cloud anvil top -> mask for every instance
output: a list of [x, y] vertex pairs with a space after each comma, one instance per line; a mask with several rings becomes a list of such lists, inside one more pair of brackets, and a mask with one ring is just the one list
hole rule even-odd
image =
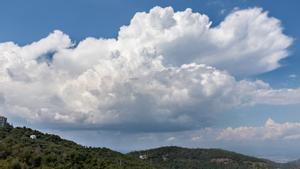
[[88, 37], [76, 44], [62, 31], [56, 30], [46, 37], [40, 40], [24, 46], [20, 46], [12, 42], [0, 43], [0, 111], [10, 112], [12, 116], [27, 120], [33, 123], [43, 123], [53, 126], [58, 125], [63, 128], [89, 128], [115, 130], [144, 131], [176, 131], [207, 127], [207, 121], [212, 121], [218, 114], [236, 107], [249, 106], [257, 104], [282, 105], [300, 103], [300, 89], [274, 89], [267, 83], [262, 81], [236, 80], [235, 77], [244, 78], [276, 69], [280, 66], [279, 61], [289, 55], [288, 48], [292, 43], [292, 38], [283, 34], [281, 25], [279, 20], [270, 16], [260, 8], [254, 8], [232, 11], [218, 26], [212, 27], [208, 16], [194, 12], [190, 9], [176, 12], [170, 7], [155, 7], [148, 12], [137, 12], [128, 26], [122, 26], [116, 39], [109, 39]]

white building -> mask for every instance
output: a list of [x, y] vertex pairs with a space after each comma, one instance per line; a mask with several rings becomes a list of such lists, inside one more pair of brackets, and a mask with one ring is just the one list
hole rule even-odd
[[147, 159], [148, 158], [146, 154], [142, 154], [144, 155], [140, 155], [139, 158], [143, 160]]
[[31, 140], [32, 139], [36, 139], [37, 138], [36, 135], [30, 135]]

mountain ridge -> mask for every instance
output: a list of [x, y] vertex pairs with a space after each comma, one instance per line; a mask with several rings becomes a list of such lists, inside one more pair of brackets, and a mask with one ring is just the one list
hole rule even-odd
[[237, 168], [241, 168], [241, 169], [245, 168], [249, 169], [252, 168], [254, 169], [275, 168], [279, 167], [279, 164], [269, 160], [257, 158], [256, 157], [248, 156], [230, 151], [220, 149], [212, 148], [208, 149], [198, 148], [186, 148], [175, 146], [168, 146], [166, 147], [162, 147], [154, 149], [150, 149], [141, 151], [137, 151], [129, 153], [130, 156], [136, 157], [142, 154], [147, 156], [146, 161], [151, 161], [151, 163], [157, 164], [159, 163], [162, 167], [170, 169], [172, 168], [185, 169], [185, 168], [192, 169], [212, 168], [216, 169], [231, 168], [229, 169]]
[[139, 151], [135, 151], [125, 154], [105, 148], [89, 147], [83, 146], [72, 141], [63, 139], [56, 135], [44, 133], [24, 127], [14, 127], [8, 124], [0, 129], [0, 169], [65, 169], [69, 168], [74, 169], [158, 169], [244, 169], [298, 169], [300, 165], [300, 160], [284, 163], [277, 163], [270, 160], [258, 158], [241, 154], [235, 152], [219, 149], [188, 148], [173, 146], [161, 147]]

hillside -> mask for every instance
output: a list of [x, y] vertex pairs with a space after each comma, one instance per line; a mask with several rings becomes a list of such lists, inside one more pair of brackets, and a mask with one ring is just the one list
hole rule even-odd
[[[148, 164], [142, 161], [108, 149], [106, 148], [94, 148], [81, 146], [71, 141], [65, 140], [56, 135], [44, 134], [38, 131], [26, 128], [13, 127], [8, 125], [4, 127], [0, 127], [0, 168], [3, 169], [55, 169], [159, 169], [156, 167], [152, 167]], [[30, 135], [35, 135], [37, 139], [31, 139]]]
[[232, 152], [219, 149], [193, 149], [177, 147], [172, 146], [170, 147], [161, 147], [161, 148], [132, 152], [128, 154], [131, 156], [137, 158], [141, 158], [148, 162], [152, 164], [156, 164], [167, 169], [278, 169], [276, 168], [285, 169], [296, 169], [298, 165], [292, 164], [291, 163], [283, 164], [276, 163], [271, 161], [248, 156]]
[[284, 164], [283, 163], [282, 168], [287, 169], [300, 169], [300, 159], [298, 160], [292, 161]]
[[[193, 149], [177, 147], [164, 147], [141, 151], [137, 151], [126, 154], [119, 153], [106, 148], [99, 148], [85, 147], [70, 141], [62, 139], [58, 136], [49, 134], [42, 133], [38, 131], [23, 127], [23, 128], [7, 125], [4, 127], [0, 127], [0, 168], [3, 169], [278, 169], [299, 169], [300, 164], [298, 160], [284, 164], [277, 163], [267, 160], [257, 158], [219, 149]], [[37, 138], [30, 138], [33, 134]]]

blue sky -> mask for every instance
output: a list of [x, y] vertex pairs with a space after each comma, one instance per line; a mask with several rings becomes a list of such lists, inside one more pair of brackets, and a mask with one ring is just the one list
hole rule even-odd
[[[119, 0], [101, 1], [91, 0], [65, 1], [55, 0], [43, 1], [35, 0], [23, 1], [11, 0], [0, 2], [0, 45], [8, 41], [13, 41], [16, 45], [11, 49], [4, 45], [3, 50], [0, 46], [0, 57], [6, 57], [6, 52], [19, 52], [18, 48], [26, 45], [30, 46], [27, 52], [10, 57], [17, 62], [19, 58], [43, 58], [50, 54], [55, 58], [63, 58], [53, 60], [53, 66], [50, 71], [41, 65], [31, 68], [29, 62], [18, 64], [13, 61], [2, 62], [7, 66], [7, 75], [1, 75], [4, 79], [9, 76], [10, 82], [2, 82], [0, 77], [0, 104], [3, 99], [3, 110], [14, 124], [31, 126], [46, 131], [53, 132], [87, 145], [112, 147], [117, 150], [125, 151], [163, 145], [174, 144], [197, 147], [219, 147], [234, 150], [253, 155], [257, 155], [277, 160], [297, 158], [300, 154], [295, 152], [289, 153], [297, 143], [289, 142], [291, 146], [285, 149], [277, 145], [287, 142], [278, 139], [282, 137], [295, 139], [299, 135], [300, 130], [297, 126], [300, 121], [298, 95], [300, 78], [299, 57], [300, 52], [299, 48], [300, 26], [296, 16], [300, 15], [298, 7], [300, 2], [296, 0], [285, 1], [281, 0], [275, 2], [256, 0], [193, 0], [147, 1]], [[254, 101], [241, 106], [231, 102], [231, 94], [229, 99], [230, 105], [214, 110], [215, 100], [224, 100], [223, 95], [209, 98], [200, 104], [188, 99], [190, 103], [176, 109], [168, 108], [162, 118], [168, 118], [167, 111], [176, 119], [167, 119], [167, 126], [155, 117], [151, 111], [165, 109], [165, 107], [147, 106], [154, 104], [152, 100], [142, 95], [145, 89], [136, 96], [141, 100], [136, 103], [119, 100], [112, 105], [103, 105], [92, 99], [84, 93], [79, 95], [72, 95], [73, 90], [84, 82], [74, 82], [73, 76], [79, 79], [83, 73], [77, 76], [74, 72], [78, 73], [87, 67], [102, 72], [111, 68], [104, 69], [91, 67], [89, 61], [93, 62], [95, 58], [83, 55], [85, 51], [78, 50], [78, 54], [71, 53], [72, 57], [83, 57], [80, 66], [76, 65], [77, 60], [70, 60], [65, 52], [74, 48], [82, 42], [95, 47], [87, 50], [92, 52], [98, 48], [113, 48], [115, 42], [106, 42], [110, 38], [123, 40], [128, 44], [132, 42], [123, 37], [134, 36], [130, 32], [131, 26], [135, 30], [134, 24], [129, 22], [137, 12], [148, 12], [155, 6], [163, 7], [157, 11], [167, 11], [165, 7], [171, 7], [175, 13], [190, 8], [196, 13], [204, 14], [208, 16], [213, 28], [218, 26], [226, 17], [237, 11], [253, 12], [246, 9], [261, 8], [268, 13], [267, 21], [272, 17], [277, 18], [282, 24], [276, 28], [284, 30], [277, 35], [284, 40], [285, 36], [293, 40], [292, 44], [287, 47], [282, 46], [277, 49], [289, 53], [286, 58], [277, 60], [281, 67], [269, 69], [257, 67], [258, 73], [248, 72], [241, 72], [246, 74], [240, 75], [239, 71], [244, 69], [232, 68], [229, 60], [224, 63], [217, 60], [204, 63], [217, 69], [213, 71], [223, 70], [228, 71], [224, 76], [229, 79], [234, 78], [233, 82], [227, 82], [216, 91], [216, 95], [224, 88], [233, 83], [238, 86], [243, 81], [247, 81], [249, 86], [255, 85], [255, 89], [249, 88], [250, 93], [245, 99], [260, 91], [266, 92], [255, 97]], [[242, 144], [239, 139], [236, 145], [222, 140], [191, 142], [182, 139], [185, 135], [193, 136], [199, 134], [203, 137], [218, 138], [223, 129], [230, 127], [237, 129], [244, 126], [251, 126], [255, 128], [254, 136], [261, 136], [263, 131], [269, 132], [269, 128], [262, 129], [269, 118], [273, 119], [276, 127], [294, 126], [286, 129], [289, 134], [274, 137], [273, 144], [260, 151], [267, 141], [254, 140], [254, 145]], [[50, 83], [41, 77], [54, 75], [58, 76], [69, 71], [68, 84], [58, 83], [53, 85], [63, 88], [52, 94], [42, 92], [46, 89], [55, 89], [44, 84]], [[164, 58], [163, 66], [183, 61], [187, 65], [189, 60], [179, 59], [181, 56], [172, 60], [170, 53], [188, 53], [194, 50], [188, 43], [189, 51], [176, 50], [166, 44], [165, 53], [161, 52]], [[104, 93], [112, 97], [120, 91], [128, 92], [125, 96], [132, 94], [133, 89], [145, 84], [131, 86], [121, 85], [113, 91]], [[109, 106], [113, 107], [114, 112], [125, 112], [126, 117], [121, 115], [121, 121], [113, 121], [107, 124], [95, 118], [112, 120], [106, 115], [113, 110]], [[40, 98], [42, 107], [33, 106], [28, 102], [18, 101], [25, 98], [27, 94], [24, 89], [36, 94], [32, 99]], [[205, 73], [209, 76], [216, 75], [208, 68], [197, 68], [199, 72], [194, 75], [183, 75], [189, 77], [197, 78], [199, 73]], [[120, 37], [118, 33], [122, 25], [129, 25], [128, 32], [124, 31], [124, 36]], [[128, 80], [139, 78], [152, 81], [141, 75], [130, 74]], [[71, 104], [61, 111], [58, 106], [69, 100]], [[78, 110], [78, 103], [83, 112], [69, 115], [67, 111]], [[94, 39], [85, 42], [86, 37], [102, 38], [105, 42], [99, 42]], [[153, 64], [154, 78], [162, 75]], [[121, 55], [133, 52], [120, 46]], [[94, 114], [93, 110], [100, 107], [105, 111], [104, 115], [99, 111]], [[248, 61], [255, 68], [260, 62], [253, 60]], [[67, 91], [70, 98], [59, 93], [71, 86]], [[181, 76], [177, 76], [179, 85], [189, 85], [180, 80]], [[92, 89], [89, 94], [95, 95], [102, 92]], [[83, 97], [73, 104], [71, 97]], [[141, 119], [146, 126], [142, 126], [134, 119]], [[258, 53], [249, 53], [263, 57], [263, 50]], [[118, 69], [107, 73], [113, 76], [114, 72], [123, 71]], [[146, 112], [143, 114], [135, 113], [131, 114], [126, 111]], [[240, 62], [251, 69], [246, 60]], [[257, 84], [256, 80], [264, 81], [265, 85]], [[203, 63], [195, 57], [194, 62], [198, 64]], [[35, 48], [42, 48], [49, 45], [43, 52]], [[207, 132], [207, 127], [213, 128], [214, 132]], [[190, 116], [196, 119], [189, 125]], [[28, 45], [36, 41], [40, 46]], [[102, 52], [106, 55], [104, 50], [93, 53], [97, 55]], [[130, 138], [134, 146], [125, 141]], [[67, 77], [63, 76], [55, 80], [59, 81]], [[112, 64], [109, 60], [103, 67]], [[138, 68], [143, 73], [149, 70]], [[22, 87], [18, 87], [20, 81], [24, 83]], [[173, 100], [172, 104], [178, 104], [178, 100]], [[183, 116], [179, 115], [182, 112], [189, 112]], [[111, 141], [120, 137], [124, 138], [117, 141]], [[37, 114], [29, 113], [38, 109]], [[49, 72], [40, 76], [39, 72]], [[203, 98], [199, 96], [195, 96], [199, 101]], [[204, 107], [205, 103], [214, 107]], [[90, 112], [92, 117], [84, 117]], [[84, 84], [89, 87], [93, 88], [92, 84]], [[239, 57], [243, 54], [231, 54]], [[101, 86], [104, 79], [101, 75]], [[140, 126], [143, 130], [134, 129]], [[117, 113], [113, 118], [120, 117]], [[250, 32], [244, 32], [246, 37]], [[85, 77], [93, 82], [94, 76], [90, 79]], [[16, 91], [22, 94], [12, 94]], [[266, 90], [265, 84], [270, 85]], [[188, 90], [195, 90], [192, 86]], [[32, 117], [42, 115], [36, 119]], [[50, 123], [43, 123], [49, 119]], [[59, 112], [52, 116], [54, 111]], [[95, 137], [92, 140], [86, 137]], [[200, 40], [199, 44], [206, 42]], [[208, 49], [203, 51], [211, 53]], [[160, 61], [158, 56], [155, 61]], [[250, 23], [248, 27], [255, 25]], [[45, 42], [40, 41], [44, 37]], [[131, 63], [139, 59], [135, 58]], [[145, 121], [143, 117], [150, 119]], [[266, 41], [267, 45], [272, 42]], [[85, 100], [91, 101], [86, 104]], [[55, 70], [59, 70], [59, 75]]]

